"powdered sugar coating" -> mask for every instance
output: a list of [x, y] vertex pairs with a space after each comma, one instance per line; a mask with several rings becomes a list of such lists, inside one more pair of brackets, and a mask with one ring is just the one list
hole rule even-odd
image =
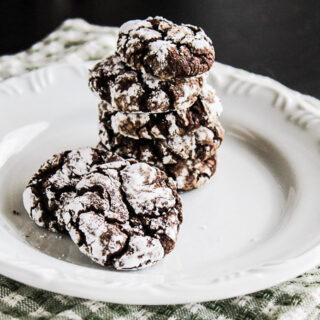
[[130, 20], [121, 25], [121, 30], [122, 32], [127, 33], [131, 30], [136, 29], [142, 25], [144, 27], [148, 28], [152, 27], [152, 24], [150, 22], [141, 20]]
[[146, 139], [167, 139], [179, 135], [185, 134], [202, 126], [209, 126], [213, 124], [217, 121], [217, 117], [221, 112], [221, 103], [215, 92], [210, 86], [206, 85], [194, 104], [189, 108], [185, 110], [173, 111], [162, 113], [146, 113], [114, 112], [110, 104], [104, 101], [99, 103], [99, 115], [100, 123], [109, 129], [112, 129], [114, 133], [135, 139], [143, 138]]
[[117, 269], [128, 270], [137, 269], [141, 269], [152, 265], [163, 258], [165, 254], [163, 247], [161, 244], [160, 240], [151, 237], [135, 235], [130, 238], [128, 245], [128, 250], [120, 257], [114, 258], [114, 267]]
[[172, 79], [164, 81], [149, 74], [142, 73], [131, 68], [123, 63], [118, 54], [114, 54], [97, 63], [95, 67], [90, 72], [89, 83], [90, 87], [94, 92], [98, 93], [101, 99], [107, 101], [113, 111], [134, 112], [164, 112], [172, 110], [183, 110], [191, 106], [196, 101], [203, 83], [203, 77], [199, 77]]
[[214, 124], [207, 127], [201, 126], [193, 131], [187, 133], [183, 135], [179, 135], [166, 139], [138, 139], [140, 140], [125, 137], [120, 134], [115, 134], [112, 130], [108, 130], [101, 122], [100, 124], [99, 135], [101, 143], [106, 149], [124, 157], [134, 158], [134, 159], [154, 165], [161, 161], [164, 164], [175, 164], [181, 161], [189, 159], [193, 160], [197, 159], [203, 161], [211, 157], [219, 147], [224, 137], [224, 131], [218, 120]]
[[207, 36], [201, 28], [190, 25], [178, 25], [161, 17], [150, 17], [145, 20], [135, 20], [127, 22], [120, 27], [117, 48], [123, 60], [132, 67], [143, 72], [152, 74], [160, 78], [165, 79], [195, 76], [208, 71], [211, 67], [214, 61], [215, 55], [211, 40]]
[[79, 217], [77, 227], [71, 227], [69, 233], [71, 238], [78, 246], [80, 251], [97, 263], [104, 265], [110, 264], [111, 257], [119, 252], [125, 246], [128, 236], [123, 232], [122, 232], [118, 226], [108, 223], [103, 216], [99, 215], [94, 212], [84, 212]]
[[158, 163], [157, 166], [166, 172], [170, 176], [175, 180], [178, 190], [188, 191], [193, 189], [197, 189], [207, 182], [208, 182], [215, 172], [217, 164], [217, 158], [215, 153], [212, 157], [204, 161], [194, 160], [190, 160], [182, 161], [176, 164], [170, 165], [165, 165], [162, 163]]
[[104, 265], [112, 264], [119, 269], [137, 269], [149, 266], [161, 259], [173, 249], [176, 241], [180, 225], [182, 221], [181, 202], [174, 183], [163, 171], [144, 163], [137, 163], [132, 160], [127, 160], [100, 149], [86, 148], [64, 152], [51, 158], [42, 166], [40, 171], [33, 177], [24, 193], [24, 203], [29, 214], [39, 226], [46, 227], [53, 231], [63, 231], [68, 232], [71, 238], [78, 246], [81, 252], [97, 263]]
[[[88, 173], [94, 165], [116, 160], [117, 159], [123, 159], [115, 155], [90, 148], [84, 148], [76, 150], [63, 152], [53, 156], [42, 165], [37, 173], [33, 176], [24, 192], [23, 197], [24, 205], [30, 217], [34, 220], [37, 225], [47, 228], [52, 231], [65, 231], [63, 220], [61, 216], [61, 212], [64, 204], [72, 194], [70, 188], [76, 185], [83, 175]], [[61, 190], [68, 190], [69, 192], [61, 192]]]
[[[187, 191], [199, 188], [204, 184], [209, 181], [215, 172], [217, 164], [217, 157], [216, 152], [208, 153], [204, 159], [195, 157], [194, 159], [189, 158], [183, 159], [175, 154], [171, 150], [171, 154], [165, 155], [167, 156], [157, 158], [157, 151], [151, 152], [147, 149], [143, 151], [143, 148], [139, 149], [132, 153], [125, 153], [128, 149], [125, 143], [123, 148], [115, 146], [114, 151], [119, 154], [121, 154], [125, 157], [135, 158], [140, 161], [144, 161], [156, 166], [162, 170], [175, 181], [176, 186], [179, 191]], [[110, 144], [108, 149], [100, 142], [97, 147], [106, 150], [110, 150]], [[134, 140], [136, 141], [141, 142], [141, 140]], [[148, 158], [151, 162], [147, 161]], [[200, 133], [201, 136], [204, 133]]]
[[159, 216], [163, 211], [174, 207], [176, 203], [175, 195], [161, 176], [164, 174], [160, 171], [150, 167], [147, 163], [138, 163], [127, 167], [121, 171], [121, 175], [123, 183], [122, 184], [123, 191], [126, 193], [126, 197], [132, 208], [134, 208], [136, 214], [147, 215], [154, 215]]

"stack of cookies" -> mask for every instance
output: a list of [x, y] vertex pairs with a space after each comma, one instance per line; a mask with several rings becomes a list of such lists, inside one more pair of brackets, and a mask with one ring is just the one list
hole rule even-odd
[[97, 93], [101, 99], [99, 106], [99, 133], [101, 146], [126, 158], [133, 158], [159, 167], [175, 180], [179, 190], [190, 190], [200, 187], [214, 174], [217, 161], [216, 152], [223, 138], [223, 130], [217, 118], [222, 111], [222, 105], [214, 90], [206, 82], [206, 74], [210, 69], [214, 61], [214, 49], [211, 41], [201, 28], [190, 25], [177, 25], [161, 17], [151, 17], [145, 20], [133, 20], [121, 25], [117, 46], [117, 52], [99, 62], [90, 72], [89, 84], [92, 90]]

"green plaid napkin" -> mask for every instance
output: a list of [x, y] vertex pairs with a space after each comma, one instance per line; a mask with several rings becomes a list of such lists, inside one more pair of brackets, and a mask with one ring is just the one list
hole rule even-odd
[[[129, 319], [146, 320], [166, 319], [175, 320], [185, 319], [194, 320], [208, 319], [213, 320], [250, 320], [254, 319], [265, 320], [275, 319], [288, 320], [320, 319], [320, 267], [308, 272], [297, 278], [272, 288], [248, 295], [226, 300], [170, 306], [138, 306], [113, 304], [71, 297], [36, 289], [17, 282], [0, 275], [0, 319], [90, 319], [112, 319], [125, 320]], [[57, 61], [62, 61], [71, 63], [99, 59], [114, 50], [117, 36], [117, 28], [104, 27], [91, 25], [79, 18], [66, 21], [55, 31], [42, 41], [34, 45], [26, 51], [10, 56], [0, 57], [0, 81]]]

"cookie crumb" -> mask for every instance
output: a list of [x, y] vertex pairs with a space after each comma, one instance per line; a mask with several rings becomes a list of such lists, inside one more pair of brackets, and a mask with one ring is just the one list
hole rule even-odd
[[20, 212], [19, 212], [15, 210], [12, 211], [13, 215], [18, 215], [16, 216], [20, 215]]

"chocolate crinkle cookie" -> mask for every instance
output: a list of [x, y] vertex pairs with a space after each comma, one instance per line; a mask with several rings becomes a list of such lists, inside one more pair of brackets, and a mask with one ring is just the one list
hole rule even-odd
[[215, 123], [222, 108], [220, 101], [214, 90], [206, 85], [202, 90], [195, 103], [189, 109], [178, 111], [173, 111], [162, 113], [136, 113], [114, 112], [109, 103], [105, 101], [101, 101], [99, 105], [99, 121], [108, 128], [124, 136], [136, 139], [144, 138], [145, 139], [166, 139], [189, 132], [203, 126], [208, 126]]
[[133, 69], [129, 66], [122, 62], [119, 54], [114, 54], [97, 63], [94, 68], [90, 70], [89, 85], [92, 90], [97, 93], [102, 100], [108, 102], [112, 111], [135, 112], [164, 112], [172, 110], [184, 110], [191, 106], [197, 99], [203, 84], [203, 76], [187, 78], [178, 78], [165, 81], [146, 73], [142, 73]]
[[208, 71], [211, 67], [215, 58], [215, 54], [212, 42], [200, 27], [184, 24], [178, 25], [161, 17], [150, 17], [145, 20], [132, 20], [125, 23], [120, 27], [117, 49], [123, 60], [133, 68], [148, 73], [152, 74], [162, 79], [167, 79], [179, 77], [189, 77], [196, 76]]
[[127, 270], [144, 268], [153, 264], [160, 260], [174, 248], [182, 218], [182, 205], [174, 181], [162, 171], [145, 163], [138, 163], [133, 160], [125, 160], [104, 150], [85, 148], [80, 150], [67, 151], [54, 156], [46, 162], [34, 176], [28, 185], [23, 195], [24, 205], [30, 216], [39, 226], [46, 227], [53, 231], [63, 231], [68, 232], [71, 238], [78, 246], [80, 251], [96, 262], [102, 265], [112, 265], [117, 269]]
[[146, 162], [150, 164], [156, 164], [160, 162], [164, 164], [174, 164], [184, 160], [192, 159], [193, 160], [197, 159], [203, 161], [213, 156], [213, 155], [219, 147], [224, 137], [224, 131], [219, 121], [207, 127], [201, 126], [193, 131], [183, 135], [177, 135], [170, 139], [152, 139], [134, 139], [123, 136], [120, 134], [116, 134], [101, 124], [99, 132], [100, 142], [106, 149], [124, 157], [137, 159], [139, 161]]

